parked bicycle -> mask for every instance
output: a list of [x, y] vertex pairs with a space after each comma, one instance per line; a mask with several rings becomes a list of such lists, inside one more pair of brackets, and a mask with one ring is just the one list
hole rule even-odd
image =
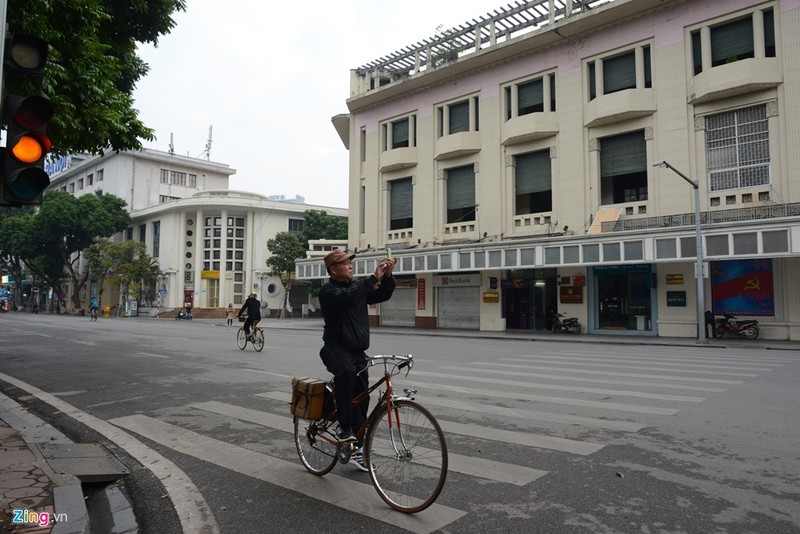
[[237, 333], [237, 345], [240, 350], [245, 350], [248, 341], [252, 343], [253, 347], [257, 352], [261, 352], [264, 346], [265, 337], [263, 328], [258, 326], [258, 321], [254, 321], [251, 327], [251, 333], [249, 337], [246, 334], [243, 327], [240, 327]]
[[[404, 395], [396, 395], [393, 389], [391, 378], [406, 368], [406, 376], [413, 365], [413, 355], [376, 355], [369, 358], [367, 368], [382, 364], [384, 372], [380, 379], [352, 400], [354, 407], [366, 400], [371, 393], [381, 386], [385, 388], [364, 424], [355, 432], [356, 439], [363, 440], [364, 463], [368, 468], [371, 481], [382, 500], [395, 510], [407, 513], [416, 513], [428, 508], [438, 497], [444, 485], [448, 467], [448, 457], [445, 439], [439, 424], [429, 411], [413, 400], [417, 390], [404, 389]], [[316, 421], [294, 417], [294, 437], [297, 451], [302, 463], [309, 472], [321, 476], [331, 472], [337, 461], [346, 465], [355, 449], [354, 443], [338, 443], [336, 434], [338, 427], [333, 383], [329, 382], [326, 387], [328, 395], [322, 417]]]

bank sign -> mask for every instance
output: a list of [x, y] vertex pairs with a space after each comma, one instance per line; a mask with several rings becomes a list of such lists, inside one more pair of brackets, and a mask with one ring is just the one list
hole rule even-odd
[[433, 277], [433, 283], [434, 287], [456, 287], [479, 286], [481, 285], [481, 275], [477, 274], [472, 275], [439, 275]]

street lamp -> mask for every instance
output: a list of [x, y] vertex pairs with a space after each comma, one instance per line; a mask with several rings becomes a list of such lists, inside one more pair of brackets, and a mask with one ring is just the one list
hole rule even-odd
[[697, 311], [698, 343], [703, 344], [707, 343], [704, 313], [705, 303], [704, 292], [703, 269], [703, 252], [701, 232], [699, 182], [691, 179], [664, 160], [653, 163], [654, 167], [669, 168], [692, 186], [694, 190], [695, 222], [696, 246], [696, 264], [695, 269], [696, 273], [697, 295]]

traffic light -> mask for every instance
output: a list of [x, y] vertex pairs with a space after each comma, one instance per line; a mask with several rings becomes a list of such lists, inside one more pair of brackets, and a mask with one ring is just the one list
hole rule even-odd
[[[2, 195], [5, 202], [13, 206], [40, 204], [43, 192], [50, 184], [49, 177], [43, 168], [46, 155], [52, 150], [52, 143], [46, 133], [46, 127], [53, 114], [53, 106], [49, 100], [40, 96], [24, 96], [8, 95], [4, 108], [7, 121], [6, 144], [0, 155], [2, 159]], [[44, 40], [25, 34], [17, 33], [6, 37], [3, 62], [3, 78], [6, 74], [24, 77], [43, 75], [47, 56], [47, 44]]]
[[14, 95], [8, 95], [7, 107], [8, 111], [8, 121], [6, 147], [3, 152], [3, 200], [14, 206], [40, 204], [43, 192], [50, 184], [49, 176], [43, 169], [46, 154], [52, 150], [52, 144], [46, 133], [46, 125], [53, 114], [53, 107], [48, 99], [38, 96], [21, 97]]
[[29, 76], [43, 75], [47, 56], [47, 43], [42, 39], [25, 34], [20, 33], [16, 33], [6, 37], [5, 48], [4, 66], [7, 73]]

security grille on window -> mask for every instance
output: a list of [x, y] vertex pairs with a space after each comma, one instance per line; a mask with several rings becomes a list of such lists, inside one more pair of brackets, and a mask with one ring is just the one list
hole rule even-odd
[[475, 175], [473, 165], [449, 169], [447, 171], [446, 193], [447, 203], [447, 223], [455, 223], [467, 221], [474, 221], [476, 217], [475, 190]]
[[601, 205], [648, 200], [646, 142], [644, 136], [644, 131], [640, 130], [624, 134], [601, 139], [600, 165], [601, 169]]
[[550, 150], [545, 150], [531, 153], [515, 156], [515, 215], [552, 211], [552, 190]]
[[405, 178], [390, 182], [390, 230], [395, 230], [409, 228], [413, 228], [413, 187], [411, 178]]
[[711, 191], [766, 185], [770, 184], [769, 132], [765, 104], [753, 107], [713, 115], [706, 117], [706, 155]]

